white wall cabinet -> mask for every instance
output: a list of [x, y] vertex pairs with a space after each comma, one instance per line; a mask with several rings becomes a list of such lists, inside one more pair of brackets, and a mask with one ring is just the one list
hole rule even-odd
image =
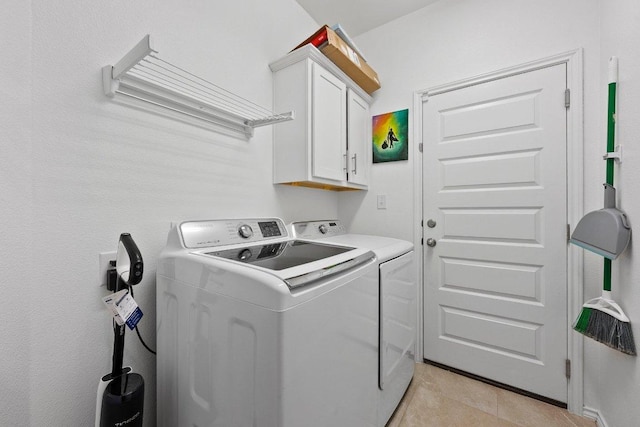
[[338, 190], [366, 190], [368, 183], [368, 172], [371, 161], [371, 119], [369, 107], [373, 99], [313, 46], [308, 45], [269, 65], [274, 73], [274, 108], [295, 111], [295, 120], [274, 126], [273, 171], [274, 183]]
[[371, 164], [372, 148], [372, 139], [371, 135], [372, 127], [372, 122], [370, 112], [369, 103], [351, 89], [348, 89], [347, 98], [348, 124], [347, 128], [348, 134], [347, 139], [349, 144], [348, 147], [349, 162], [348, 177], [349, 182], [366, 186], [368, 185], [368, 171]]
[[[345, 180], [345, 157], [347, 153], [347, 130], [346, 114], [347, 89], [344, 83], [317, 64], [311, 63], [311, 72], [312, 87], [310, 99], [311, 107], [310, 114], [311, 136], [310, 140], [312, 153], [311, 172], [312, 178], [340, 181]], [[277, 142], [279, 134], [275, 132]], [[290, 90], [295, 91], [295, 87]]]

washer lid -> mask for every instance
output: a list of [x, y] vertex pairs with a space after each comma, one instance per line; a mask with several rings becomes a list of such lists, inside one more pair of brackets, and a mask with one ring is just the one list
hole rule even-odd
[[262, 267], [267, 269], [279, 271], [316, 261], [347, 252], [356, 248], [339, 246], [294, 240], [283, 242], [261, 245], [243, 247], [211, 252], [205, 252], [205, 254], [233, 260]]
[[279, 277], [291, 288], [298, 287], [346, 270], [361, 264], [374, 257], [373, 253], [346, 246], [339, 246], [321, 243], [295, 240], [272, 243], [272, 244], [237, 247], [215, 251], [203, 252], [202, 255], [217, 257], [268, 270]]

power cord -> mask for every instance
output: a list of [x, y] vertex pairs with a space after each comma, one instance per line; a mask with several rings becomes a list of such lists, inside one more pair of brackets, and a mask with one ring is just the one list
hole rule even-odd
[[[136, 324], [135, 329], [135, 330], [140, 341], [144, 348], [154, 355], [158, 354], [148, 346], [142, 337], [137, 325]], [[133, 288], [132, 286], [128, 286], [132, 298], [134, 298]]]

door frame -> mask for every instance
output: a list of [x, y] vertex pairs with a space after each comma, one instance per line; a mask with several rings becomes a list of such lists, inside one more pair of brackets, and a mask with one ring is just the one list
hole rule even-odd
[[[583, 48], [570, 51], [469, 78], [420, 90], [414, 92], [414, 118], [413, 123], [414, 143], [414, 218], [422, 220], [424, 211], [423, 202], [423, 162], [421, 146], [423, 141], [422, 128], [423, 105], [431, 96], [479, 84], [560, 64], [567, 64], [567, 87], [570, 91], [570, 106], [567, 110], [567, 222], [572, 230], [582, 217], [584, 212], [583, 189], [584, 185], [583, 170]], [[579, 314], [583, 303], [583, 251], [567, 243], [567, 352], [568, 357], [571, 362], [571, 376], [568, 382], [567, 406], [570, 412], [582, 415], [584, 405], [583, 392], [583, 335], [573, 332], [572, 324]], [[414, 228], [414, 244], [420, 254], [420, 262], [416, 262], [418, 282], [418, 313], [416, 351], [416, 360], [423, 361], [423, 342], [424, 284], [423, 267], [424, 263], [423, 228], [421, 221], [416, 221]]]

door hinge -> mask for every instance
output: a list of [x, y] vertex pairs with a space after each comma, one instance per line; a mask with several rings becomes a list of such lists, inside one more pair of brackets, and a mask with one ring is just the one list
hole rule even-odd
[[565, 375], [567, 379], [570, 379], [571, 377], [571, 361], [568, 359], [566, 359], [565, 364]]
[[570, 224], [567, 224], [566, 231], [567, 229], [566, 239], [567, 237], [567, 242], [569, 242], [571, 238], [571, 235]]
[[419, 152], [421, 152], [422, 154], [423, 150], [423, 143], [419, 143]]
[[570, 106], [570, 90], [568, 87], [565, 91], [565, 108], [569, 108]]
[[424, 245], [424, 238], [421, 238], [421, 245]]

